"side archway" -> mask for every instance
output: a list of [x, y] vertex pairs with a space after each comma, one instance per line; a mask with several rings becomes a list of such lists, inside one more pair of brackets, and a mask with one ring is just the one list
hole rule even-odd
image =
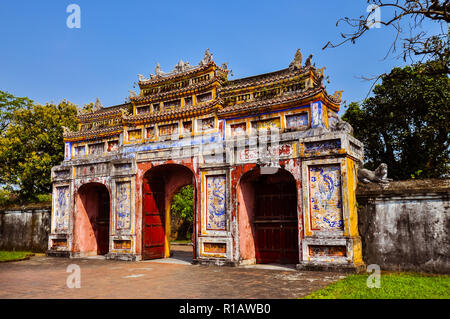
[[299, 262], [298, 227], [297, 198], [297, 189], [295, 179], [290, 172], [280, 168], [275, 174], [262, 175], [260, 169], [256, 168], [243, 175], [240, 181], [237, 193], [238, 207], [238, 214], [240, 250], [241, 258], [250, 262], [265, 263], [293, 264]]
[[108, 189], [105, 185], [98, 183], [89, 183], [81, 186], [78, 190], [76, 198], [76, 213], [74, 217], [74, 252], [83, 255], [103, 255], [109, 252], [110, 209], [110, 197]]

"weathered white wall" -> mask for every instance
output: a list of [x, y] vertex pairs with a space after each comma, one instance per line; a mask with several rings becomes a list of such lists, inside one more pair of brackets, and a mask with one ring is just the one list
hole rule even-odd
[[450, 273], [450, 205], [449, 201], [450, 185], [450, 180], [394, 181], [383, 189], [377, 184], [359, 185], [357, 192], [357, 199], [359, 207], [359, 229], [363, 245], [363, 257], [366, 264], [379, 264], [381, 269], [392, 270], [403, 270]]
[[44, 205], [23, 207], [16, 207], [12, 209], [0, 209], [0, 250], [23, 250], [37, 252], [44, 252], [47, 250], [48, 236], [50, 227], [51, 207], [49, 203]]

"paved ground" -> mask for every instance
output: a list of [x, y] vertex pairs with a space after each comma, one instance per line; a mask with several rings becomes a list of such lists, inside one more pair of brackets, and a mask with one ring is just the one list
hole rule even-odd
[[[195, 299], [200, 298], [215, 299], [228, 298], [257, 299], [271, 298], [275, 299], [296, 298], [307, 294], [343, 277], [341, 273], [321, 272], [300, 272], [288, 267], [275, 266], [227, 267], [192, 265], [188, 262], [191, 258], [190, 247], [173, 248], [174, 254], [171, 259], [148, 261], [130, 262], [106, 260], [98, 258], [84, 259], [72, 259], [37, 256], [25, 261], [0, 263], [0, 298], [134, 298]], [[68, 288], [66, 282], [69, 275], [66, 271], [69, 264], [78, 264], [81, 270], [81, 288]]]

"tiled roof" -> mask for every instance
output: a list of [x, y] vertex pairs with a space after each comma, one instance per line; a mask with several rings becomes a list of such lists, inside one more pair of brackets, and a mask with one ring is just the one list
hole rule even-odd
[[181, 94], [188, 91], [204, 88], [208, 86], [217, 81], [221, 84], [223, 84], [223, 80], [218, 77], [213, 77], [213, 78], [205, 82], [201, 82], [184, 88], [171, 91], [152, 95], [144, 96], [136, 96], [131, 98], [131, 100], [138, 102], [144, 101], [148, 101], [149, 102], [152, 100], [162, 99], [168, 96], [175, 94]]
[[109, 135], [114, 135], [119, 133], [123, 131], [123, 126], [121, 125], [115, 125], [117, 126], [113, 126], [101, 128], [95, 130], [83, 131], [65, 133], [64, 135], [64, 139], [67, 140], [76, 139], [80, 137], [86, 138]]
[[174, 74], [156, 77], [143, 81], [139, 81], [138, 84], [140, 87], [152, 85], [165, 82], [167, 81], [176, 79], [191, 75], [198, 72], [205, 70], [214, 65], [216, 65], [214, 61], [212, 61], [207, 64], [202, 66], [196, 66], [192, 68], [187, 71], [179, 73], [174, 73]]
[[306, 74], [308, 71], [314, 69], [311, 67], [307, 67], [299, 70], [293, 71], [286, 69], [264, 74], [243, 78], [229, 81], [222, 87], [220, 91], [226, 93], [226, 92], [245, 88], [259, 85], [263, 85], [269, 83], [291, 78], [295, 76]]
[[77, 116], [80, 120], [87, 120], [96, 118], [101, 117], [111, 116], [114, 115], [118, 115], [122, 113], [122, 110], [127, 110], [130, 104], [129, 103], [125, 103], [123, 104], [117, 105], [109, 107], [104, 107], [89, 113], [84, 113]]
[[125, 117], [125, 122], [128, 123], [138, 122], [145, 121], [151, 121], [153, 122], [179, 118], [192, 116], [197, 114], [201, 114], [213, 108], [224, 104], [222, 98], [216, 98], [215, 100], [207, 101], [209, 102], [200, 103], [194, 106], [180, 108], [176, 108], [172, 110], [164, 111], [153, 113], [144, 113]]
[[311, 89], [310, 89], [296, 93], [292, 93], [279, 96], [269, 99], [263, 99], [255, 101], [251, 101], [233, 105], [227, 106], [222, 109], [218, 112], [218, 115], [226, 115], [231, 113], [240, 112], [259, 112], [263, 110], [270, 110], [274, 106], [298, 101], [303, 100], [309, 97], [312, 97], [325, 90], [321, 87], [316, 87]]

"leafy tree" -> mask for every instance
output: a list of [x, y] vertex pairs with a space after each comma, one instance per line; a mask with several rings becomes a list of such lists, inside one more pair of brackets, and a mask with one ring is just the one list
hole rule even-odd
[[[51, 167], [60, 164], [64, 157], [63, 126], [75, 129], [77, 122], [76, 118], [77, 108], [74, 104], [64, 100], [57, 104], [34, 104], [28, 98], [16, 98], [1, 91], [0, 100], [5, 101], [3, 108], [6, 125], [0, 136], [0, 182], [6, 185], [5, 189], [17, 193], [20, 201], [36, 200], [40, 194], [47, 194], [51, 192]], [[12, 100], [12, 104], [7, 103]]]
[[367, 99], [361, 104], [351, 103], [342, 118], [354, 126], [355, 136], [365, 144], [366, 168], [375, 169], [382, 161], [389, 166], [389, 176], [395, 179], [422, 178], [435, 178], [449, 176], [449, 131], [450, 111], [448, 107], [448, 102], [450, 97], [448, 76], [442, 73], [432, 75], [426, 70], [436, 67], [435, 61], [401, 68], [393, 68], [389, 74], [381, 76], [382, 83], [375, 86], [373, 92], [374, 96]]
[[28, 109], [32, 107], [33, 101], [25, 97], [16, 97], [8, 92], [0, 91], [0, 134], [3, 135], [11, 120], [12, 115], [14, 111], [21, 108]]
[[192, 229], [193, 217], [193, 185], [186, 185], [179, 190], [174, 196], [172, 200], [171, 207], [171, 214], [174, 214], [184, 220], [189, 226], [186, 233], [191, 233]]

